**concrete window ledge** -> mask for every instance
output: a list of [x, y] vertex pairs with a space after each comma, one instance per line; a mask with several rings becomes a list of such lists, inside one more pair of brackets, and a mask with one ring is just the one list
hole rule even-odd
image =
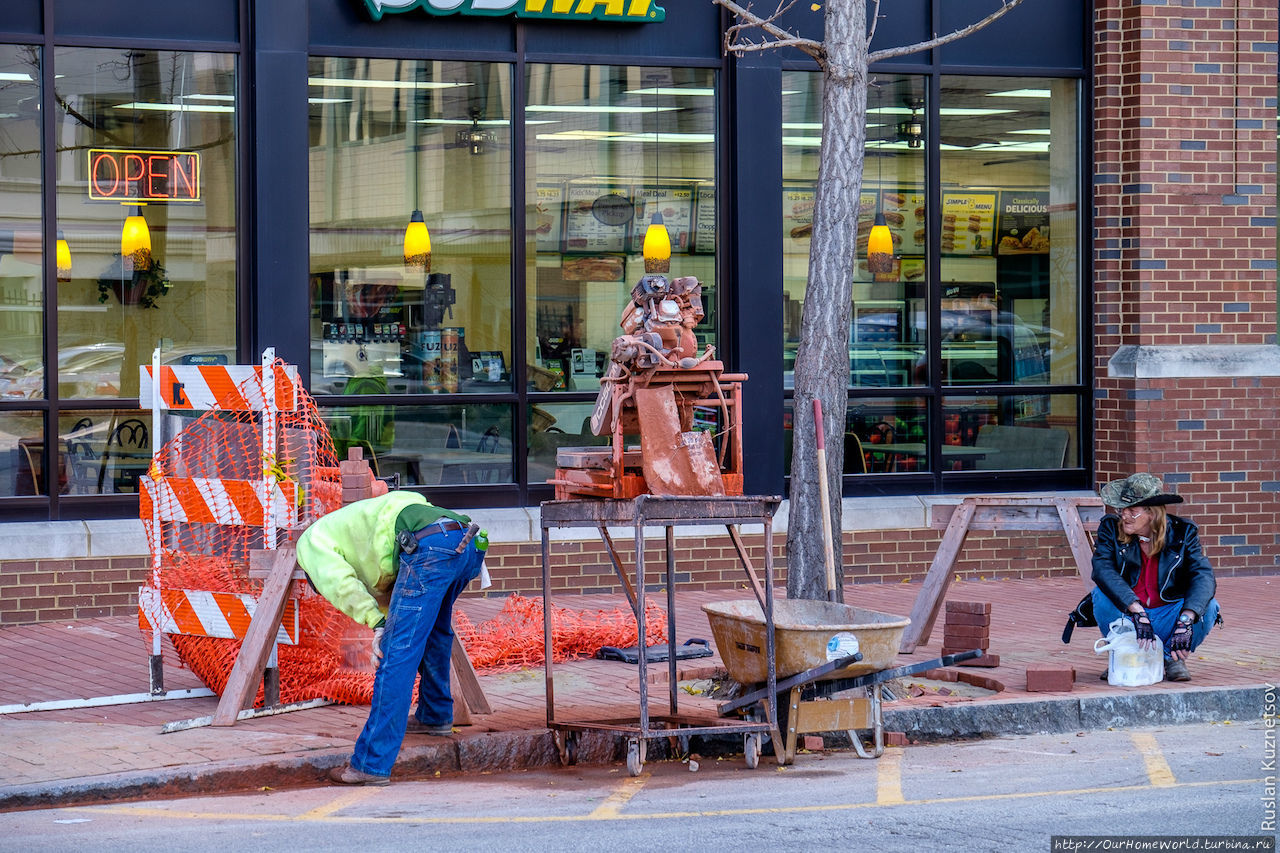
[[1280, 347], [1269, 345], [1230, 345], [1138, 346], [1121, 346], [1108, 362], [1108, 376], [1114, 378], [1158, 379], [1254, 377], [1280, 376]]

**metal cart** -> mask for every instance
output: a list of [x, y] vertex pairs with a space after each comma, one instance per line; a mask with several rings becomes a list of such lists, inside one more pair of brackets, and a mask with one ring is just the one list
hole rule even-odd
[[[547, 724], [555, 738], [562, 764], [575, 764], [577, 733], [590, 731], [609, 732], [627, 738], [627, 767], [632, 776], [640, 774], [646, 756], [646, 740], [662, 737], [686, 737], [702, 734], [743, 733], [747, 766], [758, 765], [763, 733], [770, 733], [776, 748], [782, 743], [775, 720], [724, 718], [679, 713], [674, 609], [676, 568], [674, 530], [677, 526], [725, 524], [763, 613], [766, 673], [763, 690], [770, 698], [765, 707], [776, 708], [775, 648], [773, 630], [773, 582], [772, 519], [780, 502], [780, 497], [662, 497], [643, 495], [629, 500], [562, 500], [541, 503], [541, 529]], [[592, 721], [560, 720], [555, 715], [551, 617], [550, 532], [551, 528], [597, 528], [637, 619], [640, 652], [638, 660], [639, 718]], [[661, 527], [665, 529], [669, 707], [667, 713], [651, 713], [647, 674], [645, 619], [644, 527]], [[765, 538], [763, 581], [756, 574], [736, 526], [740, 524], [763, 524]], [[632, 526], [635, 546], [634, 584], [624, 569], [608, 527]]]

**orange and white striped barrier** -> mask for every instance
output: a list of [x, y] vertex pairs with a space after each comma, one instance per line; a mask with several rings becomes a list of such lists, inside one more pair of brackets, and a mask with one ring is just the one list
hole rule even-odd
[[164, 365], [159, 368], [159, 394], [153, 393], [152, 365], [142, 365], [140, 369], [140, 408], [148, 409], [193, 411], [204, 410], [229, 411], [293, 411], [297, 404], [296, 388], [297, 366], [287, 365], [274, 370], [274, 400], [268, 400], [261, 377], [264, 368], [251, 365]]
[[[158, 589], [144, 585], [139, 591], [139, 627], [144, 630], [158, 630], [162, 633], [236, 639], [243, 639], [248, 630], [257, 602], [253, 595], [192, 590]], [[299, 608], [297, 598], [286, 602], [284, 615], [275, 639], [275, 643], [293, 645], [298, 642]]]
[[262, 526], [268, 520], [277, 528], [292, 529], [298, 527], [298, 484], [291, 480], [240, 480], [201, 478], [165, 477], [157, 479], [145, 477], [139, 479], [142, 517], [189, 523]]

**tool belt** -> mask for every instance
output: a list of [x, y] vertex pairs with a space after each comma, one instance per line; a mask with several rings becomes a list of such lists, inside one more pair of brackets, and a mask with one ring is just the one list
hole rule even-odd
[[456, 547], [455, 552], [459, 554], [463, 553], [480, 528], [477, 523], [464, 524], [451, 518], [443, 517], [420, 529], [413, 531], [405, 530], [397, 533], [397, 542], [403, 554], [412, 554], [417, 550], [419, 541], [429, 536], [454, 530], [465, 530], [466, 532]]

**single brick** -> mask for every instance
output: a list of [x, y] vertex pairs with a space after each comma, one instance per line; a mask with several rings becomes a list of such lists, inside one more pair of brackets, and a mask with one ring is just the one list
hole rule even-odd
[[1027, 666], [1026, 671], [1027, 692], [1070, 692], [1073, 688], [1075, 677], [1074, 668], [1049, 664], [1035, 664]]
[[973, 602], [953, 601], [949, 600], [945, 603], [947, 612], [955, 612], [977, 614], [990, 614], [991, 610], [991, 606], [990, 602]]
[[1000, 666], [1000, 656], [997, 654], [984, 653], [983, 657], [957, 662], [955, 666], [975, 667], [994, 668]]
[[985, 654], [986, 648], [986, 643], [972, 644], [951, 647], [944, 645], [941, 650], [941, 654], [945, 656], [958, 654], [976, 649], [981, 649]]
[[883, 731], [884, 745], [889, 746], [901, 747], [908, 745], [908, 740], [905, 732], [891, 731]]
[[943, 645], [949, 646], [958, 644], [947, 641], [951, 639], [966, 640], [964, 639], [985, 640], [990, 637], [990, 626], [956, 625], [948, 624], [944, 626], [944, 635]]
[[945, 614], [944, 625], [948, 626], [952, 625], [985, 626], [990, 624], [990, 613], [984, 614], [968, 613], [956, 611], [950, 611]]
[[824, 739], [818, 735], [803, 735], [803, 748], [811, 752], [818, 751], [822, 751], [825, 747]]

